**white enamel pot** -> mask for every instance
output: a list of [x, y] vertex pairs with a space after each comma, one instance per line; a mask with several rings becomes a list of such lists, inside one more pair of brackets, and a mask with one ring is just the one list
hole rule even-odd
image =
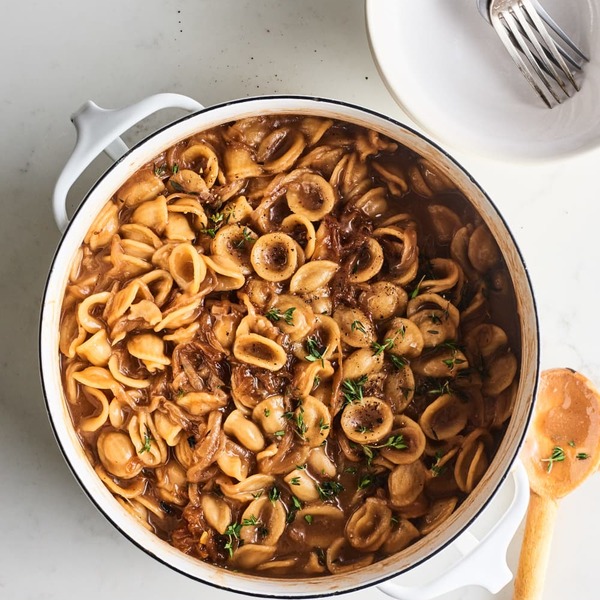
[[[78, 133], [78, 140], [73, 153], [56, 184], [53, 201], [54, 214], [58, 225], [64, 232], [52, 264], [44, 294], [40, 330], [40, 360], [43, 385], [50, 421], [62, 453], [76, 478], [90, 499], [112, 524], [141, 549], [176, 571], [207, 584], [248, 595], [275, 597], [316, 597], [342, 593], [376, 585], [385, 593], [404, 600], [431, 598], [462, 586], [480, 585], [494, 594], [510, 581], [511, 574], [506, 565], [507, 547], [525, 512], [528, 500], [528, 485], [522, 468], [516, 459], [530, 419], [538, 376], [539, 356], [538, 328], [534, 299], [524, 263], [509, 229], [492, 202], [472, 178], [454, 159], [433, 143], [411, 129], [389, 118], [366, 109], [335, 101], [303, 97], [280, 96], [245, 99], [207, 108], [186, 97], [173, 94], [159, 94], [121, 110], [105, 110], [88, 101], [72, 118]], [[376, 130], [409, 147], [430, 160], [453, 180], [478, 211], [497, 240], [511, 275], [516, 295], [522, 342], [519, 387], [513, 415], [498, 451], [480, 484], [444, 525], [403, 552], [352, 573], [308, 579], [273, 579], [236, 573], [212, 566], [183, 554], [142, 527], [120, 506], [97, 476], [86, 457], [71, 423], [61, 382], [58, 350], [60, 309], [71, 262], [87, 231], [103, 205], [132, 173], [167, 148], [194, 133], [240, 118], [273, 113], [318, 115], [343, 120]], [[94, 185], [69, 221], [65, 207], [67, 191], [88, 164], [104, 149], [116, 161]], [[159, 130], [131, 149], [127, 148], [118, 136], [151, 113], [166, 107], [183, 108], [191, 113]]]

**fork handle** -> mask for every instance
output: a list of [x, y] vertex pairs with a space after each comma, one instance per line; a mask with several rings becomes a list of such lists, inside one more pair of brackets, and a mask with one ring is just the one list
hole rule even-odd
[[558, 506], [556, 500], [541, 496], [531, 490], [530, 501], [527, 514], [525, 529], [514, 588], [513, 600], [538, 600], [542, 598], [543, 586], [550, 553], [553, 532]]

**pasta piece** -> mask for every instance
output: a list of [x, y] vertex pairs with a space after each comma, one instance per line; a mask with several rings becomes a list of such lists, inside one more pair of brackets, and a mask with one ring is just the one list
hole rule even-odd
[[147, 333], [134, 336], [127, 342], [127, 350], [133, 356], [141, 360], [148, 371], [153, 372], [157, 370], [164, 370], [165, 367], [171, 364], [171, 359], [164, 354], [164, 347], [163, 340], [155, 334]]
[[112, 348], [104, 329], [101, 329], [75, 348], [78, 355], [93, 365], [103, 367], [108, 366], [108, 361], [112, 353]]
[[194, 231], [201, 232], [208, 228], [208, 218], [204, 209], [197, 196], [193, 195], [178, 193], [167, 196], [167, 209], [169, 213], [169, 223], [174, 214], [183, 215], [189, 218], [188, 223]]
[[435, 310], [439, 311], [458, 328], [460, 321], [460, 314], [457, 308], [450, 302], [437, 294], [429, 292], [420, 294], [413, 298], [408, 303], [406, 313], [408, 318], [411, 318], [422, 311], [428, 311]]
[[245, 449], [226, 438], [223, 447], [223, 451], [219, 453], [216, 459], [217, 464], [223, 473], [241, 482], [248, 477], [251, 467], [249, 454]]
[[242, 515], [241, 523], [240, 538], [246, 544], [275, 545], [285, 530], [287, 514], [282, 502], [279, 500], [272, 501], [268, 496], [262, 496], [255, 499], [247, 506]]
[[415, 375], [433, 378], [456, 378], [460, 372], [469, 369], [469, 363], [466, 356], [456, 345], [448, 343], [438, 349], [434, 349], [432, 352], [419, 356], [411, 362], [411, 367]]
[[361, 196], [355, 200], [354, 205], [357, 208], [363, 211], [366, 215], [372, 219], [376, 219], [387, 212], [388, 205], [386, 189], [382, 187], [376, 187], [367, 191]]
[[141, 259], [147, 262], [151, 259], [155, 251], [154, 247], [139, 241], [121, 238], [120, 245], [124, 253], [128, 256]]
[[171, 459], [166, 465], [155, 468], [156, 478], [156, 489], [158, 497], [164, 501], [179, 506], [183, 506], [188, 501], [187, 482], [185, 470], [176, 460]]
[[290, 176], [292, 180], [287, 189], [286, 197], [289, 208], [293, 213], [302, 215], [313, 222], [318, 221], [331, 212], [335, 203], [336, 199], [335, 193], [331, 185], [320, 175], [301, 170], [298, 172], [293, 172]]
[[87, 336], [87, 332], [81, 325], [78, 317], [76, 313], [70, 312], [62, 315], [60, 326], [59, 348], [60, 352], [65, 356], [72, 359], [76, 356], [76, 350], [85, 340]]
[[309, 475], [305, 469], [300, 469], [296, 468], [285, 476], [283, 479], [287, 484], [291, 493], [302, 502], [314, 502], [319, 500], [320, 496], [314, 479]]
[[364, 310], [371, 315], [374, 320], [378, 321], [382, 321], [394, 316], [397, 316], [404, 313], [407, 306], [408, 296], [404, 289], [392, 283], [384, 281], [379, 281], [374, 283], [365, 291], [360, 296], [359, 301]]
[[315, 316], [310, 306], [303, 300], [297, 296], [290, 294], [283, 294], [274, 298], [273, 306], [265, 311], [265, 315], [280, 329], [289, 336], [291, 341], [297, 341], [303, 339], [313, 329]]
[[129, 422], [128, 428], [128, 432], [132, 442], [138, 453], [138, 457], [145, 466], [151, 467], [155, 467], [166, 463], [168, 456], [168, 448], [156, 429], [152, 416], [148, 413], [141, 412], [132, 416]]
[[435, 293], [445, 292], [455, 287], [462, 279], [462, 273], [458, 264], [453, 259], [439, 258], [431, 258], [428, 263], [432, 273], [432, 277], [424, 280], [420, 282], [419, 289]]
[[317, 547], [326, 548], [334, 542], [338, 537], [343, 535], [344, 527], [346, 520], [342, 511], [338, 508], [330, 504], [319, 503], [315, 503], [298, 510], [292, 523], [289, 532], [292, 539], [312, 548]]
[[335, 312], [333, 317], [339, 325], [342, 341], [350, 346], [357, 348], [369, 348], [376, 339], [375, 330], [370, 320], [362, 310], [354, 308], [340, 307]]
[[287, 422], [284, 416], [285, 410], [283, 395], [272, 395], [263, 400], [256, 405], [252, 412], [252, 420], [259, 425], [265, 433], [273, 435], [277, 432], [284, 430]]
[[253, 569], [271, 559], [275, 554], [276, 550], [276, 546], [271, 546], [256, 544], [249, 544], [240, 547], [235, 551], [233, 561], [234, 565], [240, 569]]
[[195, 240], [196, 234], [185, 215], [178, 212], [173, 213], [169, 210], [169, 217], [163, 234], [168, 241], [185, 242], [191, 242]]
[[95, 308], [97, 306], [105, 305], [111, 296], [110, 292], [101, 292], [92, 295], [85, 299], [79, 306], [77, 313], [78, 321], [82, 328], [89, 333], [95, 333], [103, 328], [103, 324], [101, 321], [90, 314]]
[[356, 254], [352, 257], [351, 264], [351, 273], [348, 280], [352, 283], [363, 283], [368, 281], [377, 275], [380, 271], [383, 265], [384, 259], [384, 253], [382, 248], [378, 241], [373, 238], [367, 238]]
[[171, 419], [168, 414], [157, 411], [153, 415], [154, 423], [158, 434], [168, 446], [173, 447], [177, 445], [182, 437], [183, 429], [182, 424]]
[[200, 174], [204, 180], [207, 188], [212, 188], [216, 182], [219, 170], [219, 163], [217, 155], [211, 147], [205, 143], [194, 143], [181, 153], [180, 158], [184, 167]]
[[92, 251], [96, 251], [110, 243], [112, 236], [118, 232], [119, 228], [118, 207], [115, 203], [109, 202], [103, 207], [94, 221], [84, 239], [85, 243], [89, 244]]
[[382, 447], [379, 454], [395, 465], [400, 464], [408, 464], [421, 458], [425, 450], [426, 444], [426, 438], [419, 424], [405, 415], [399, 415], [394, 418], [394, 422], [390, 437], [391, 438], [399, 441], [398, 447], [392, 446]]
[[313, 397], [309, 396], [303, 399], [294, 413], [294, 417], [298, 426], [299, 433], [303, 440], [312, 448], [319, 446], [326, 440], [330, 432], [331, 419], [329, 411], [323, 403]]
[[224, 168], [227, 181], [233, 181], [250, 177], [255, 177], [260, 176], [263, 172], [262, 167], [256, 163], [253, 153], [249, 148], [242, 144], [231, 144], [224, 155]]
[[167, 225], [169, 216], [168, 217], [167, 203], [165, 197], [161, 196], [156, 199], [138, 205], [131, 217], [131, 222], [135, 224], [143, 225], [147, 227], [160, 236], [164, 231]]
[[421, 518], [420, 527], [419, 527], [421, 535], [426, 535], [439, 527], [453, 512], [458, 502], [458, 497], [450, 497], [437, 500], [433, 502], [429, 511], [425, 516]]
[[296, 242], [289, 236], [283, 233], [269, 233], [258, 238], [252, 247], [251, 256], [251, 262], [254, 269], [258, 275], [267, 281], [273, 281], [277, 282], [284, 281], [290, 278], [296, 270], [298, 263], [298, 254]]
[[242, 362], [272, 371], [277, 371], [281, 369], [287, 361], [287, 356], [284, 349], [278, 344], [272, 340], [257, 334], [251, 333], [249, 334], [237, 335], [233, 347], [233, 353], [236, 358]]
[[99, 477], [103, 482], [113, 493], [126, 499], [133, 499], [143, 494], [147, 484], [147, 480], [142, 477], [135, 477], [127, 481], [127, 484], [123, 485], [118, 485], [101, 465], [95, 465], [94, 470]]
[[398, 520], [381, 548], [386, 554], [393, 554], [404, 549], [421, 536], [418, 529], [407, 519], [402, 518]]
[[326, 562], [328, 570], [334, 574], [341, 574], [356, 570], [374, 563], [374, 553], [365, 553], [358, 556], [354, 553], [348, 552], [349, 544], [345, 537], [340, 537], [331, 543], [328, 547], [326, 553]]
[[394, 507], [403, 508], [415, 501], [423, 491], [425, 484], [425, 469], [420, 461], [415, 461], [405, 465], [397, 465], [390, 474], [388, 478], [388, 489], [391, 503]]
[[314, 472], [326, 477], [334, 479], [337, 474], [337, 469], [336, 465], [329, 457], [322, 446], [312, 448], [308, 458], [308, 464]]
[[174, 280], [183, 291], [191, 295], [199, 293], [201, 284], [206, 276], [207, 269], [206, 264], [192, 245], [188, 243], [184, 243], [177, 245], [170, 254], [168, 259], [169, 271]]
[[92, 366], [94, 367], [88, 367], [79, 371], [71, 373], [72, 379], [82, 384], [95, 389], [99, 389], [103, 390], [108, 389], [115, 393], [121, 386], [106, 368]]
[[201, 175], [189, 169], [179, 169], [168, 179], [168, 187], [171, 192], [181, 192], [189, 194], [196, 194], [201, 195], [206, 193], [209, 191], [205, 181]]
[[117, 431], [103, 430], [98, 437], [97, 445], [98, 455], [103, 466], [110, 473], [122, 479], [130, 479], [138, 475], [144, 466], [144, 464], [139, 458], [135, 448], [130, 438], [127, 434]]
[[176, 404], [186, 410], [190, 415], [197, 416], [208, 414], [226, 406], [228, 401], [227, 397], [224, 393], [220, 392], [215, 393], [211, 392], [190, 392], [179, 394], [176, 400]]
[[345, 536], [352, 546], [364, 552], [372, 552], [378, 550], [383, 544], [391, 532], [392, 519], [392, 512], [388, 507], [385, 501], [377, 498], [370, 497], [355, 511], [347, 522], [345, 529]]
[[230, 215], [230, 219], [232, 219], [239, 223], [245, 223], [253, 213], [253, 209], [246, 197], [242, 195], [228, 201], [224, 208], [223, 212], [227, 215]]
[[378, 442], [390, 434], [393, 424], [393, 414], [389, 405], [384, 401], [374, 397], [364, 397], [360, 403], [351, 403], [346, 406], [343, 411], [340, 424], [345, 434], [351, 441], [362, 444], [369, 444]]
[[80, 429], [85, 432], [93, 432], [97, 431], [107, 422], [109, 414], [109, 403], [105, 394], [100, 390], [84, 386], [84, 392], [88, 397], [91, 396], [98, 404], [100, 408], [99, 412], [93, 416], [87, 417], [81, 421]]
[[471, 265], [480, 273], [486, 273], [495, 267], [501, 261], [501, 254], [496, 242], [487, 227], [482, 224], [477, 227], [470, 236], [467, 253]]
[[290, 292], [294, 294], [309, 294], [327, 285], [333, 277], [339, 266], [331, 261], [319, 260], [317, 261], [311, 261], [303, 265], [295, 272], [290, 281], [289, 286]]
[[306, 363], [301, 363], [296, 367], [294, 377], [294, 385], [301, 397], [307, 397], [324, 381], [329, 379], [334, 375], [335, 371], [330, 360], [325, 360]]
[[297, 242], [301, 247], [307, 260], [312, 258], [315, 248], [316, 238], [315, 228], [311, 221], [305, 215], [299, 214], [292, 214], [284, 218], [281, 224], [281, 231], [287, 234]]
[[160, 248], [162, 244], [160, 237], [149, 228], [143, 225], [137, 224], [125, 223], [118, 229], [121, 238], [140, 242], [148, 246], [152, 246], [156, 249]]
[[405, 364], [395, 369], [386, 376], [383, 385], [384, 396], [390, 405], [394, 414], [402, 413], [408, 406], [414, 398], [415, 390], [415, 377], [409, 365]]
[[232, 260], [229, 257], [216, 255], [210, 256], [203, 255], [202, 257], [207, 267], [215, 273], [217, 277], [217, 282], [214, 287], [214, 291], [223, 291], [236, 290], [240, 288], [244, 285], [245, 279], [240, 267]]
[[305, 140], [303, 134], [299, 131], [286, 127], [282, 127], [272, 131], [263, 138], [257, 150], [257, 161], [262, 164], [265, 171], [271, 173], [279, 173], [287, 170], [291, 168], [302, 153], [305, 147]]
[[150, 379], [139, 379], [127, 376], [121, 370], [119, 359], [116, 354], [112, 354], [109, 360], [108, 365], [110, 373], [115, 380], [116, 381], [128, 387], [139, 389], [144, 389], [150, 385]]
[[457, 457], [454, 469], [454, 476], [457, 484], [461, 491], [468, 493], [472, 491], [483, 476], [489, 464], [486, 447], [491, 447], [492, 443], [490, 434], [484, 429], [474, 429], [464, 440]]
[[437, 440], [447, 440], [458, 434], [466, 425], [469, 414], [467, 405], [455, 394], [443, 394], [431, 403], [423, 412], [419, 420], [419, 423], [423, 431], [430, 439]]
[[409, 220], [398, 225], [392, 225], [376, 229], [373, 233], [385, 251], [385, 256], [389, 271], [389, 282], [404, 286], [414, 280], [417, 273], [419, 264], [419, 250], [417, 244], [417, 236], [413, 220]]
[[126, 314], [131, 308], [136, 301], [149, 300], [153, 299], [151, 292], [141, 278], [132, 281], [113, 295], [107, 298], [106, 307], [103, 315], [111, 329], [118, 320]]
[[161, 179], [148, 169], [144, 169], [137, 172], [117, 191], [116, 196], [118, 202], [128, 207], [132, 207], [137, 206], [144, 202], [154, 200], [164, 189], [164, 185]]
[[362, 377], [377, 373], [382, 370], [384, 363], [384, 358], [383, 353], [376, 354], [369, 348], [362, 348], [353, 352], [344, 362], [342, 371], [344, 380], [358, 380]]
[[390, 322], [389, 327], [384, 336], [390, 353], [399, 356], [403, 356], [409, 358], [413, 358], [421, 355], [424, 347], [424, 340], [421, 331], [416, 323], [410, 319], [404, 318], [395, 318]]
[[254, 474], [236, 484], [222, 483], [220, 485], [221, 490], [225, 496], [239, 502], [249, 502], [265, 493], [275, 483], [275, 476], [264, 474]]
[[223, 535], [232, 521], [232, 512], [229, 506], [224, 500], [213, 494], [203, 494], [201, 498], [201, 504], [204, 516], [209, 526], [216, 530], [219, 534]]
[[237, 265], [240, 271], [245, 276], [252, 274], [252, 268], [250, 260], [250, 252], [253, 245], [258, 238], [257, 234], [248, 227], [237, 224], [231, 224], [223, 226], [217, 231], [214, 238], [211, 243], [211, 251], [212, 255], [224, 256]]
[[265, 447], [265, 440], [260, 430], [255, 423], [248, 419], [238, 410], [234, 410], [229, 414], [224, 423], [223, 428], [225, 433], [236, 438], [243, 446], [254, 452], [258, 452]]

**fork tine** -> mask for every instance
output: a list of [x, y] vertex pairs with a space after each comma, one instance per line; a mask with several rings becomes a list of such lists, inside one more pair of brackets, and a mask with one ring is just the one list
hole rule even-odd
[[[552, 60], [545, 60], [547, 53], [540, 43], [526, 16], [521, 9], [518, 3], [512, 6], [512, 12], [514, 16], [518, 21], [525, 35], [525, 38], [530, 42], [537, 53], [540, 59], [534, 58], [532, 54], [527, 54], [529, 60], [533, 62], [534, 66], [540, 61], [544, 72], [554, 79], [564, 93], [569, 97], [571, 97], [565, 86], [565, 84], [556, 69]], [[540, 76], [546, 85], [551, 89], [551, 84], [546, 78], [543, 73], [536, 69], [536, 71]], [[520, 44], [522, 47], [525, 42]]]
[[546, 49], [558, 64], [559, 67], [576, 90], [579, 91], [579, 87], [576, 82], [570, 70], [558, 50], [554, 41], [549, 34], [542, 20], [538, 15], [534, 8], [528, 0], [519, 0], [520, 4], [542, 38], [546, 46]]
[[567, 46], [585, 62], [589, 62], [589, 59], [571, 39], [564, 31], [554, 20], [537, 0], [529, 0], [537, 13], [546, 23], [562, 40]]
[[492, 24], [500, 39], [524, 77], [548, 107], [552, 109], [552, 105], [542, 90], [511, 40], [505, 26], [500, 19], [495, 13], [490, 13], [490, 19]]

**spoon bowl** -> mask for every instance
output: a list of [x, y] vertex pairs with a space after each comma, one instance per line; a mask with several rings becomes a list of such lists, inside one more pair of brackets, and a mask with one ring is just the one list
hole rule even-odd
[[526, 600], [541, 598], [544, 576], [549, 556], [553, 527], [558, 507], [558, 500], [574, 490], [590, 475], [596, 471], [600, 464], [600, 394], [586, 377], [570, 369], [553, 369], [542, 372], [533, 420], [522, 451], [521, 457], [529, 477], [531, 494], [518, 570], [515, 582], [515, 599]]

